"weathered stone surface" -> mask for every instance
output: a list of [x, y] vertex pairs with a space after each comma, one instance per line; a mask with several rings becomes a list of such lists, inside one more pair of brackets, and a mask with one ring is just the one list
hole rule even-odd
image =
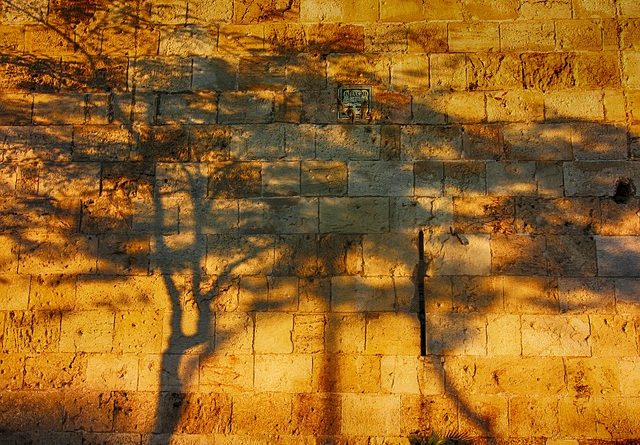
[[[291, 393], [301, 393], [310, 391], [312, 382], [312, 359], [310, 355], [292, 354], [259, 354], [255, 356], [255, 372], [254, 370], [255, 388], [258, 391], [269, 391]], [[260, 325], [260, 321], [258, 321], [258, 329]]]
[[429, 333], [427, 340], [427, 350], [429, 354], [443, 355], [447, 356], [466, 355], [486, 355], [487, 339], [485, 317], [478, 317], [474, 315], [449, 313], [445, 314], [432, 315], [427, 318], [427, 329]]
[[333, 277], [331, 281], [332, 306], [332, 310], [338, 312], [391, 311], [395, 305], [395, 296], [393, 280], [389, 277], [377, 276], [370, 277], [350, 276], [345, 276], [341, 277]]
[[492, 253], [491, 264], [491, 268], [494, 273], [499, 273], [509, 275], [546, 275], [547, 271], [547, 260], [545, 256], [545, 238], [525, 235], [492, 235], [491, 240], [491, 249]]
[[489, 275], [491, 267], [491, 255], [488, 235], [470, 234], [462, 234], [458, 236], [449, 234], [435, 236], [430, 239], [425, 239], [425, 251], [428, 261], [428, 273], [436, 275]]
[[473, 22], [471, 23], [451, 23], [448, 29], [449, 50], [453, 52], [471, 52], [496, 50], [500, 47], [499, 30], [497, 24], [490, 22]]
[[559, 124], [532, 124], [517, 124], [507, 125], [504, 130], [504, 137], [505, 151], [507, 159], [526, 160], [569, 160], [573, 159], [571, 140], [572, 133], [570, 126]]
[[564, 53], [532, 53], [523, 55], [523, 63], [524, 83], [527, 88], [545, 91], [569, 88], [575, 85], [575, 80], [573, 66], [573, 58], [570, 54]]
[[61, 327], [60, 336], [60, 352], [110, 352], [112, 348], [114, 324], [114, 313], [105, 309], [94, 311], [76, 311], [64, 314]]
[[522, 339], [523, 355], [530, 356], [591, 356], [591, 350], [589, 339], [592, 334], [587, 316], [553, 316], [527, 315], [522, 317]]
[[598, 263], [598, 276], [613, 276], [617, 277], [624, 276], [639, 276], [638, 268], [640, 259], [639, 255], [640, 241], [637, 237], [595, 237]]
[[96, 390], [106, 391], [121, 390], [133, 390], [137, 389], [138, 383], [138, 357], [130, 354], [123, 355], [107, 354], [90, 355], [87, 360], [87, 374], [86, 383], [87, 387]]
[[379, 435], [400, 435], [400, 424], [394, 420], [400, 413], [401, 408], [400, 396], [394, 395], [346, 395], [343, 399], [342, 407], [343, 411], [342, 430], [345, 434], [358, 435], [376, 434]]
[[369, 314], [367, 318], [366, 333], [366, 345], [365, 352], [371, 354], [398, 355], [413, 355], [417, 354], [420, 348], [420, 328], [418, 320], [414, 314], [392, 313], [379, 313], [377, 314]]
[[321, 198], [319, 204], [319, 211], [320, 219], [319, 228], [321, 233], [331, 232], [344, 233], [363, 233], [370, 232], [374, 233], [387, 232], [389, 225], [389, 198], [371, 197], [353, 198]]
[[62, 315], [58, 312], [32, 311], [11, 311], [6, 313], [4, 321], [3, 350], [9, 352], [32, 352], [36, 353], [45, 352], [57, 352], [61, 337], [60, 319]]

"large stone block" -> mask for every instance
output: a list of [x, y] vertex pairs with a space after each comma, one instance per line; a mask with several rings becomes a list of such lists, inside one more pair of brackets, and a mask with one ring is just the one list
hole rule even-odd
[[77, 311], [65, 313], [62, 318], [60, 338], [60, 352], [111, 352], [114, 332], [115, 313], [103, 309], [94, 311]]
[[547, 259], [545, 255], [545, 239], [541, 237], [516, 234], [512, 235], [492, 235], [491, 240], [491, 268], [494, 273], [499, 273], [509, 275], [546, 275], [547, 271]]
[[292, 411], [293, 396], [289, 394], [273, 393], [246, 393], [233, 396], [233, 410], [231, 420], [231, 432], [236, 433], [253, 434], [268, 431], [277, 431], [281, 434], [286, 434], [291, 432], [293, 424]]
[[527, 396], [520, 396], [510, 400], [509, 408], [510, 430], [511, 435], [516, 437], [551, 436], [558, 434], [559, 430], [558, 421], [559, 417], [558, 412], [558, 399], [554, 397], [538, 397], [534, 398]]
[[[453, 355], [486, 355], [487, 341], [487, 336], [486, 331], [487, 327], [485, 316], [481, 316], [465, 314], [447, 313], [433, 315], [429, 314], [427, 318], [427, 350], [429, 354], [442, 355], [448, 356]], [[414, 338], [419, 341], [419, 333], [415, 331]]]
[[[14, 379], [20, 376], [24, 375], [24, 387], [27, 389], [35, 389], [40, 390], [70, 388], [75, 388], [80, 389], [86, 382], [87, 355], [83, 354], [69, 353], [43, 353], [32, 357], [28, 357], [24, 365], [24, 374], [14, 374]], [[5, 363], [11, 363], [15, 365], [18, 361], [14, 357], [13, 361]]]
[[31, 311], [11, 311], [6, 313], [4, 320], [3, 351], [10, 352], [32, 352], [36, 353], [45, 352], [54, 352], [58, 350], [61, 337], [60, 319], [61, 315], [57, 312]]
[[450, 431], [454, 431], [457, 429], [459, 417], [458, 405], [455, 399], [446, 395], [427, 396], [417, 395], [401, 395], [401, 418], [400, 425], [401, 433], [406, 436], [417, 431], [432, 430], [441, 428]]
[[412, 276], [418, 260], [418, 241], [415, 234], [397, 234], [396, 233], [383, 235], [365, 235], [363, 239], [364, 269], [365, 275], [406, 276]]
[[349, 276], [338, 276], [331, 279], [332, 284], [331, 289], [332, 299], [331, 306], [333, 311], [338, 312], [388, 311], [395, 309], [395, 302], [394, 281], [389, 277], [377, 276], [371, 277]]
[[547, 315], [524, 315], [522, 319], [522, 333], [523, 355], [530, 356], [591, 356], [591, 347], [589, 343], [589, 338], [592, 334], [587, 316], [569, 316], [559, 315], [555, 316]]
[[365, 346], [365, 319], [364, 314], [327, 314], [327, 323], [325, 329], [325, 350], [329, 353], [363, 353]]
[[255, 369], [254, 378], [256, 391], [268, 391], [284, 393], [302, 393], [311, 391], [312, 381], [312, 356], [307, 354], [257, 354], [255, 357]]
[[507, 197], [455, 197], [453, 200], [453, 219], [455, 231], [461, 233], [512, 233], [514, 230], [514, 200]]
[[255, 335], [253, 347], [255, 353], [291, 353], [293, 350], [292, 334], [293, 330], [293, 315], [282, 312], [270, 312], [272, 313], [256, 312]]
[[226, 124], [232, 123], [241, 124], [269, 123], [273, 121], [273, 113], [275, 97], [273, 93], [265, 91], [249, 92], [224, 92], [220, 95], [218, 113], [218, 122]]
[[397, 313], [374, 313], [367, 316], [365, 352], [371, 354], [396, 355], [408, 355], [417, 354], [420, 349], [420, 327], [419, 322], [415, 314]]
[[636, 279], [615, 279], [615, 287], [616, 309], [618, 313], [625, 314], [637, 314], [640, 310], [640, 280]]
[[504, 133], [505, 153], [508, 159], [525, 160], [569, 160], [573, 159], [571, 140], [572, 135], [571, 126], [560, 124], [528, 124], [515, 124], [507, 125], [504, 129]]
[[[625, 376], [623, 372], [626, 363], [632, 363], [633, 359], [630, 361], [623, 361], [627, 359], [606, 359], [601, 357], [593, 358], [569, 358], [565, 359], [566, 374], [567, 385], [570, 395], [577, 398], [604, 397], [618, 396], [621, 394], [631, 394], [624, 392], [624, 380]], [[626, 375], [633, 378], [633, 372]]]
[[544, 118], [544, 97], [540, 92], [534, 91], [503, 91], [495, 93], [488, 93], [486, 97], [487, 105], [487, 122], [523, 122], [542, 121]]
[[2, 274], [0, 277], [0, 309], [5, 310], [22, 311], [27, 309], [29, 305], [29, 298], [31, 278], [27, 275], [10, 274]]
[[281, 233], [285, 234], [304, 233], [315, 233], [318, 229], [318, 200], [314, 198], [282, 197], [284, 198], [271, 198], [239, 201], [239, 233], [249, 233], [253, 234], [266, 233]]
[[304, 354], [317, 353], [324, 352], [325, 346], [325, 336], [326, 320], [324, 315], [318, 314], [296, 314], [294, 317], [294, 327], [292, 335], [292, 339], [295, 353]]
[[589, 339], [593, 356], [604, 357], [636, 356], [639, 352], [636, 344], [638, 336], [634, 320], [630, 316], [606, 315], [589, 315], [591, 330], [591, 335]]
[[451, 23], [448, 28], [448, 34], [449, 50], [453, 52], [475, 52], [497, 50], [500, 46], [500, 35], [498, 25], [492, 22], [473, 22], [469, 23]]
[[550, 121], [564, 121], [568, 120], [585, 121], [600, 121], [604, 120], [604, 107], [602, 99], [602, 92], [597, 91], [565, 92], [548, 92], [544, 99], [545, 120]]
[[315, 196], [340, 196], [347, 194], [347, 177], [348, 173], [346, 163], [339, 161], [303, 161], [301, 165], [301, 194]]
[[375, 197], [360, 197], [356, 198], [320, 198], [319, 208], [320, 220], [320, 232], [324, 233], [328, 232], [345, 233], [375, 233], [386, 232], [389, 227], [389, 202], [388, 198]]
[[87, 372], [86, 382], [87, 388], [104, 391], [123, 390], [133, 391], [137, 389], [138, 385], [138, 356], [131, 354], [120, 355], [110, 354], [96, 354], [88, 357], [87, 362]]
[[504, 51], [551, 51], [555, 49], [555, 28], [553, 24], [547, 21], [522, 21], [520, 22], [506, 22], [500, 25], [500, 35], [501, 49]]
[[491, 257], [489, 236], [478, 234], [461, 234], [457, 236], [449, 234], [435, 236], [425, 239], [425, 253], [428, 264], [428, 273], [434, 275], [489, 275], [491, 268]]
[[257, 236], [215, 235], [208, 235], [207, 240], [207, 248], [206, 269], [209, 274], [223, 275], [227, 274], [236, 275], [252, 275], [271, 272], [274, 266], [274, 237], [265, 235]]
[[349, 168], [349, 174], [348, 191], [350, 196], [402, 196], [413, 195], [413, 164], [405, 162], [385, 161], [351, 161], [348, 166]]
[[244, 354], [240, 355], [232, 355], [214, 354], [200, 360], [198, 387], [202, 390], [212, 392], [238, 393], [252, 391], [254, 386], [254, 363], [253, 356]]
[[396, 395], [364, 395], [348, 394], [343, 397], [342, 406], [343, 417], [342, 422], [342, 433], [346, 435], [356, 435], [363, 436], [373, 434], [383, 436], [395, 436], [400, 435], [400, 423], [395, 420], [401, 416], [401, 409], [400, 396]]
[[524, 85], [530, 89], [536, 89], [546, 91], [570, 88], [574, 86], [576, 81], [574, 74], [574, 59], [572, 55], [568, 53], [532, 53], [523, 54], [522, 59], [523, 63]]
[[631, 277], [640, 275], [640, 238], [631, 236], [627, 237], [595, 237], [598, 266], [598, 276]]

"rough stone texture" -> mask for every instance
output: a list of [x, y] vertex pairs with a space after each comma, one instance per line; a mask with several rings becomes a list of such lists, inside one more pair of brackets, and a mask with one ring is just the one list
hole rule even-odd
[[[478, 443], [533, 445], [595, 445], [638, 442], [640, 308], [639, 262], [640, 54], [640, 7], [632, 0], [136, 0], [3, 0], [0, 11], [0, 444], [273, 444], [400, 445], [416, 430], [462, 432]], [[339, 119], [339, 86], [370, 85], [373, 96], [359, 118]], [[420, 290], [425, 295], [426, 332], [420, 332]]]

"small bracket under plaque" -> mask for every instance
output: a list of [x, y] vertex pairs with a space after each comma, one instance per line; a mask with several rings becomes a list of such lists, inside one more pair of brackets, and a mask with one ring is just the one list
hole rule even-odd
[[338, 88], [338, 120], [348, 120], [352, 121], [359, 120], [370, 120], [371, 116], [372, 102], [372, 90], [371, 86], [361, 85], [345, 85]]

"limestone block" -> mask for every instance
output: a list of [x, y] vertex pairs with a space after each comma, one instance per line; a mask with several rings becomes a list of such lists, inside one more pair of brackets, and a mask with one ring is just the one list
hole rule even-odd
[[487, 353], [492, 356], [503, 355], [517, 356], [521, 354], [521, 325], [520, 316], [508, 314], [489, 314], [487, 317]]
[[600, 26], [598, 22], [594, 20], [561, 20], [556, 22], [556, 36], [558, 49], [565, 51], [580, 50], [592, 50], [597, 51], [602, 49], [602, 35]]
[[108, 393], [92, 392], [69, 392], [65, 394], [62, 401], [65, 412], [65, 416], [63, 422], [63, 429], [93, 431], [102, 432], [111, 431], [113, 427], [113, 422], [114, 408], [112, 395]]
[[[140, 126], [136, 127], [138, 142], [137, 146], [132, 152], [131, 156], [133, 160], [142, 161], [157, 161], [166, 162], [187, 161], [189, 156], [188, 137], [189, 135], [186, 127], [178, 125], [164, 125], [162, 126]], [[196, 166], [192, 165], [190, 166], [173, 166], [174, 171], [193, 169]]]
[[503, 311], [503, 300], [502, 279], [499, 277], [490, 277], [460, 276], [452, 279], [452, 291], [453, 311], [460, 313], [465, 312], [474, 313], [499, 312]]
[[500, 273], [508, 275], [546, 275], [547, 271], [547, 260], [545, 256], [545, 242], [544, 238], [536, 236], [520, 235], [500, 235], [494, 234], [491, 238], [491, 270], [495, 273]]
[[630, 17], [640, 17], [640, 6], [632, 0], [623, 0], [620, 4], [621, 11], [623, 16]]
[[400, 355], [408, 355], [417, 354], [420, 348], [420, 326], [417, 318], [414, 314], [398, 313], [374, 313], [367, 316], [366, 345], [365, 352], [371, 354]]
[[544, 97], [540, 92], [534, 91], [499, 91], [501, 92], [488, 93], [486, 98], [487, 102], [487, 120], [490, 122], [523, 122], [542, 121], [544, 118]]
[[[604, 359], [600, 357], [596, 358], [565, 358], [566, 376], [569, 393], [576, 398], [603, 397], [619, 396], [624, 385], [625, 374], [623, 375], [624, 364], [626, 359]], [[622, 394], [632, 394], [622, 391]], [[628, 376], [634, 375], [632, 371]]]
[[623, 314], [637, 314], [640, 310], [640, 280], [634, 279], [615, 279], [616, 312]]
[[134, 355], [98, 354], [89, 356], [87, 360], [87, 372], [86, 382], [87, 388], [106, 391], [119, 390], [136, 390], [138, 383], [138, 356]]
[[468, 242], [465, 244], [455, 236], [449, 235], [438, 235], [425, 239], [425, 253], [428, 263], [428, 273], [432, 275], [489, 275], [491, 268], [491, 257], [489, 236], [480, 234], [467, 234], [461, 235]]
[[366, 275], [405, 276], [412, 276], [418, 259], [417, 254], [417, 239], [415, 235], [403, 234], [389, 234], [387, 235], [365, 235], [363, 239], [364, 259], [364, 271]]
[[536, 170], [536, 164], [532, 161], [508, 161], [504, 162], [487, 162], [486, 167], [487, 173], [487, 192], [492, 195], [525, 196], [536, 195], [537, 191]]
[[620, 177], [630, 178], [637, 183], [639, 179], [634, 164], [622, 161], [578, 161], [564, 164], [565, 187], [567, 196], [613, 196], [615, 192], [617, 182]]
[[[433, 368], [425, 367], [423, 372], [423, 364], [429, 363], [414, 356], [383, 356], [381, 359], [380, 369], [381, 377], [381, 387], [382, 391], [396, 394], [421, 394], [421, 383], [429, 380], [433, 380], [429, 386], [433, 391], [438, 385], [440, 376], [434, 373]], [[441, 390], [434, 393], [439, 394]], [[431, 374], [427, 373], [431, 370]]]
[[293, 350], [292, 334], [293, 330], [293, 315], [282, 312], [270, 312], [272, 313], [256, 312], [255, 332], [255, 336], [253, 345], [255, 353], [291, 353]]
[[317, 274], [319, 269], [318, 258], [318, 239], [315, 234], [292, 234], [277, 236], [275, 248], [275, 263], [274, 274], [280, 276], [312, 277]]
[[476, 53], [468, 56], [467, 61], [467, 71], [468, 85], [470, 89], [491, 90], [498, 88], [519, 88], [522, 84], [522, 63], [520, 59], [511, 54], [497, 53]]
[[311, 435], [317, 437], [321, 435], [338, 435], [340, 431], [342, 413], [341, 404], [342, 400], [340, 395], [326, 394], [300, 394], [295, 397], [293, 401], [293, 417], [296, 425], [294, 431], [298, 432], [302, 435]]
[[380, 136], [380, 126], [359, 126], [331, 125], [329, 126], [319, 127], [316, 137], [316, 158], [320, 160], [360, 160], [375, 159], [379, 158], [381, 134]]
[[[191, 434], [214, 433], [229, 433], [231, 426], [231, 408], [232, 404], [231, 397], [225, 394], [206, 394], [189, 392], [184, 394], [170, 394], [175, 398], [176, 402], [172, 403], [170, 401], [165, 405], [168, 410], [174, 411], [168, 416], [175, 416], [176, 420], [175, 431], [179, 433]], [[171, 431], [171, 423], [164, 428], [165, 431]]]
[[126, 160], [129, 155], [129, 151], [133, 142], [133, 136], [129, 130], [119, 125], [85, 125], [74, 128], [74, 160]]
[[116, 313], [115, 322], [113, 348], [114, 352], [136, 352], [159, 353], [161, 348], [162, 332], [162, 312], [158, 311], [145, 311], [129, 311]]
[[[448, 47], [447, 36], [447, 28], [445, 23], [414, 22], [409, 24], [408, 38], [409, 48], [409, 53], [442, 53], [446, 52]], [[399, 8], [393, 8], [397, 11]]]
[[205, 358], [201, 358], [199, 372], [199, 389], [206, 392], [215, 392], [236, 393], [252, 391], [253, 387], [254, 365], [253, 357], [249, 355], [233, 355], [213, 354]]
[[551, 436], [558, 433], [558, 400], [554, 397], [539, 397], [533, 398], [525, 396], [520, 396], [510, 400], [509, 408], [510, 430], [511, 435], [517, 437], [530, 437], [538, 435]]
[[25, 362], [25, 357], [21, 354], [12, 354], [0, 353], [0, 387], [3, 391], [10, 390], [18, 390], [22, 388], [28, 371], [27, 370]]
[[375, 276], [370, 277], [352, 276], [337, 276], [331, 278], [331, 292], [332, 298], [331, 307], [333, 312], [354, 312], [377, 311], [390, 311], [394, 309], [395, 305], [395, 299], [394, 284], [391, 277]]
[[316, 198], [300, 198], [294, 197], [288, 198], [284, 197], [250, 200], [239, 200], [239, 229], [241, 233], [312, 233], [317, 231], [318, 223], [318, 207]]
[[412, 125], [402, 127], [401, 140], [401, 156], [403, 160], [418, 160], [441, 159], [445, 160], [460, 159], [462, 152], [462, 133], [460, 128], [455, 126], [422, 126]]
[[402, 23], [394, 23], [392, 24], [380, 24], [370, 25], [365, 27], [365, 43], [364, 48], [365, 52], [370, 53], [383, 52], [381, 53], [406, 52], [408, 46], [407, 37], [407, 27]]
[[555, 49], [555, 30], [553, 24], [547, 21], [523, 21], [521, 22], [506, 22], [500, 25], [500, 32], [501, 50], [506, 51], [550, 51]]
[[[620, 60], [614, 52], [599, 52], [597, 53], [586, 53], [577, 55], [575, 61], [575, 76], [577, 85], [586, 88], [619, 88], [621, 84], [621, 79]], [[612, 114], [613, 105], [607, 96], [615, 93], [605, 93], [605, 113]], [[620, 103], [616, 105], [616, 114], [621, 113]], [[607, 116], [607, 120], [615, 120], [608, 116]], [[606, 107], [608, 101], [610, 106]]]
[[[280, 124], [262, 124], [248, 127], [242, 126], [237, 126], [231, 127], [230, 154], [233, 159], [246, 160], [264, 159], [271, 160], [275, 160], [282, 159], [287, 157], [286, 139], [286, 133], [287, 127]], [[234, 167], [239, 169], [243, 168], [254, 170], [259, 164], [257, 163], [233, 163], [229, 164], [218, 164], [222, 167], [230, 169]]]
[[560, 306], [563, 313], [586, 313], [591, 314], [595, 313], [608, 314], [614, 313], [615, 302], [614, 291], [614, 284], [613, 280], [597, 278], [560, 278], [558, 282]]
[[2, 274], [0, 277], [0, 309], [5, 310], [22, 311], [27, 309], [29, 304], [30, 283], [31, 279], [28, 275], [8, 274]]
[[461, 233], [510, 233], [514, 231], [514, 199], [506, 197], [493, 197], [456, 197], [453, 199], [454, 227], [455, 231]]
[[431, 54], [429, 57], [430, 81], [430, 88], [433, 90], [464, 90], [466, 87], [466, 68], [465, 57], [461, 54]]
[[573, 437], [597, 437], [597, 428], [599, 420], [596, 415], [595, 404], [584, 399], [580, 400], [560, 399], [558, 405], [558, 415], [559, 427], [563, 434]]
[[[254, 321], [250, 314], [244, 313], [231, 312], [229, 313], [220, 313], [215, 316], [215, 348], [217, 352], [234, 355], [252, 353], [254, 341]], [[264, 314], [268, 316], [272, 314]]]
[[191, 81], [191, 59], [176, 57], [165, 57], [161, 58], [149, 57], [143, 57], [136, 60], [129, 74], [129, 80], [130, 84], [135, 84], [137, 89], [141, 91], [156, 91], [177, 92], [189, 90]]
[[38, 311], [12, 311], [5, 314], [4, 321], [3, 350], [7, 352], [54, 352], [58, 350], [61, 335], [60, 322], [61, 313]]
[[419, 161], [414, 163], [414, 175], [415, 195], [420, 196], [442, 196], [443, 192], [444, 170], [443, 163], [438, 161]]
[[[621, 394], [632, 397], [638, 397], [640, 386], [640, 375], [637, 367], [640, 360], [636, 357], [622, 357], [624, 358], [614, 359], [617, 364], [617, 368], [612, 370], [613, 375], [617, 376], [615, 382], [619, 381], [619, 388]], [[618, 388], [613, 388], [612, 391], [616, 391]]]
[[169, 274], [173, 273], [192, 274], [202, 274], [205, 270], [205, 263], [209, 262], [206, 253], [206, 236], [188, 232], [184, 233], [160, 237], [152, 238], [150, 250], [150, 270], [155, 274]]
[[154, 166], [152, 163], [144, 162], [125, 163], [121, 162], [105, 162], [102, 166], [102, 173], [101, 184], [103, 193], [112, 194], [122, 194], [128, 197], [135, 198], [150, 198], [153, 192], [154, 182]]
[[272, 270], [274, 262], [274, 239], [270, 236], [246, 236], [224, 235], [208, 235], [207, 240], [207, 250], [206, 267], [209, 274], [223, 275], [227, 274], [238, 275], [253, 275], [261, 273], [268, 273]]
[[[508, 398], [498, 395], [483, 395], [479, 397], [472, 397], [465, 400], [464, 405], [465, 409], [476, 414], [473, 416], [460, 415], [460, 430], [470, 435], [476, 436], [481, 436], [490, 430], [497, 437], [508, 437]], [[477, 416], [477, 419], [473, 417]]]
[[214, 51], [217, 43], [217, 29], [210, 29], [198, 26], [188, 25], [180, 27], [168, 27], [161, 30], [158, 51], [159, 55], [164, 56], [178, 56], [182, 57], [195, 56], [208, 56]]
[[[167, 277], [155, 276], [133, 276], [115, 281], [88, 275], [84, 275], [78, 278], [75, 303], [78, 310], [97, 309], [104, 308], [107, 303], [114, 308], [123, 310], [130, 309], [163, 309], [169, 307], [172, 299], [177, 299], [179, 295], [171, 295], [166, 287]], [[184, 290], [184, 282], [176, 277], [170, 281], [176, 292], [182, 294]]]
[[638, 211], [639, 205], [639, 200], [635, 199], [631, 199], [626, 203], [617, 203], [609, 198], [601, 198], [599, 203], [600, 205], [601, 220], [596, 226], [596, 233], [600, 235], [611, 236], [615, 236], [636, 235], [640, 234], [640, 220]]
[[33, 95], [24, 93], [9, 93], [3, 92], [0, 96], [0, 103], [2, 104], [2, 108], [0, 112], [0, 124], [5, 125], [23, 125], [28, 124], [32, 121], [33, 99]]
[[[460, 354], [469, 355], [486, 355], [486, 321], [484, 316], [479, 317], [467, 315], [458, 315], [453, 313], [445, 314], [434, 314], [427, 317], [427, 349], [429, 354], [444, 355], [456, 355]], [[416, 331], [414, 339], [419, 340], [419, 333]]]
[[474, 395], [489, 395], [493, 394], [510, 395], [526, 395], [549, 396], [566, 393], [565, 370], [562, 358], [554, 358], [550, 357], [543, 360], [537, 357], [460, 357], [447, 357], [445, 361], [445, 370], [447, 377], [447, 384], [453, 388], [464, 389], [468, 393]]
[[595, 238], [597, 254], [598, 268], [598, 275], [600, 276], [629, 277], [638, 276], [640, 273], [639, 269], [640, 265], [640, 238], [631, 236], [627, 237], [603, 237], [599, 236]]
[[[395, 89], [402, 90], [423, 90], [429, 88], [429, 60], [427, 56], [421, 54], [419, 55], [399, 55], [394, 57], [391, 67], [391, 84]], [[410, 29], [409, 33], [413, 32]]]
[[[26, 358], [24, 366], [24, 387], [28, 389], [36, 389], [40, 390], [68, 388], [80, 388], [85, 384], [86, 378], [87, 355], [83, 354], [69, 353], [43, 353], [35, 356]], [[17, 363], [17, 360], [15, 360], [7, 363]], [[15, 377], [23, 374], [14, 373]]]
[[591, 233], [599, 220], [598, 204], [597, 200], [590, 198], [563, 198], [551, 199], [521, 198], [516, 205], [516, 228], [519, 232], [535, 234], [563, 234], [578, 235]]
[[525, 160], [569, 160], [573, 159], [571, 140], [572, 133], [570, 126], [561, 124], [513, 124], [505, 126], [504, 131], [505, 152], [508, 159]]
[[452, 198], [448, 197], [444, 198], [432, 198], [422, 197], [420, 198], [401, 198], [391, 199], [391, 212], [390, 217], [391, 221], [390, 228], [392, 232], [407, 232], [414, 233], [418, 230], [423, 229], [433, 234], [440, 233], [444, 233], [449, 231], [449, 227], [453, 225], [453, 207]]
[[544, 99], [545, 103], [545, 120], [550, 121], [576, 120], [591, 121], [599, 121], [604, 120], [604, 106], [602, 100], [602, 93], [599, 91], [567, 92], [551, 92], [546, 95]]
[[575, 16], [578, 18], [607, 18], [615, 16], [615, 3], [611, 0], [574, 0], [574, 6]]
[[83, 233], [90, 234], [95, 234], [107, 232], [121, 233], [126, 231], [132, 226], [133, 210], [133, 206], [130, 199], [112, 195], [104, 195], [98, 198], [86, 200], [82, 202], [80, 228]]
[[401, 395], [401, 415], [400, 428], [403, 435], [408, 435], [416, 431], [427, 430], [432, 430], [441, 428], [445, 430], [454, 431], [457, 429], [459, 416], [457, 402], [452, 397], [438, 395], [434, 396]]
[[205, 92], [198, 92], [196, 93], [174, 94], [163, 94], [157, 96], [155, 121], [158, 124], [164, 125], [169, 124], [212, 124], [216, 123], [217, 115], [216, 101], [217, 97], [215, 93]]
[[373, 195], [394, 196], [400, 196], [413, 195], [413, 163], [390, 161], [353, 161], [349, 163], [349, 180], [348, 185], [349, 195], [354, 196], [369, 196]]
[[556, 196], [556, 197], [564, 195], [563, 173], [562, 164], [558, 162], [551, 162], [537, 161], [536, 164], [537, 171], [536, 172], [536, 178], [538, 185], [538, 195], [547, 197]]
[[437, 276], [435, 277], [424, 277], [425, 303], [425, 309], [428, 314], [445, 313], [453, 312], [452, 281], [450, 276]]
[[497, 50], [500, 46], [500, 38], [498, 25], [491, 22], [474, 22], [470, 23], [450, 23], [448, 29], [448, 36], [449, 50], [453, 52], [475, 52]]
[[321, 196], [338, 196], [345, 195], [347, 191], [347, 166], [344, 162], [338, 161], [316, 161], [308, 160], [301, 163], [301, 185], [300, 187], [302, 195]]
[[285, 83], [285, 77], [286, 59], [281, 56], [262, 56], [256, 55], [246, 58], [240, 58], [238, 72], [238, 90], [258, 91], [271, 90], [282, 90]]
[[626, 414], [632, 410], [637, 409], [637, 398], [595, 398], [594, 402], [597, 420], [606, 419], [603, 426], [599, 421], [597, 428], [598, 434], [607, 437], [620, 438], [634, 436], [638, 434], [638, 422]]
[[522, 315], [522, 333], [523, 355], [530, 356], [591, 356], [589, 337], [592, 333], [587, 316], [580, 316]]
[[296, 314], [294, 317], [294, 326], [292, 335], [292, 339], [295, 353], [304, 354], [324, 352], [325, 334], [326, 319], [324, 315], [318, 314]]
[[557, 282], [545, 277], [505, 276], [503, 279], [503, 286], [505, 305], [506, 311], [513, 314], [558, 314], [560, 310]]
[[172, 354], [167, 351], [163, 354], [146, 354], [139, 356], [139, 364], [137, 382], [137, 388], [142, 391], [193, 391], [197, 389], [199, 382], [198, 378], [199, 356], [195, 354]]
[[319, 313], [328, 311], [330, 304], [330, 279], [313, 277], [299, 279], [299, 310], [302, 312]]
[[636, 356], [638, 352], [636, 343], [638, 336], [633, 318], [627, 316], [607, 315], [590, 315], [591, 335], [589, 339], [593, 356], [605, 357]]
[[447, 117], [447, 122], [452, 123], [478, 123], [486, 121], [485, 96], [483, 92], [452, 92], [446, 96], [445, 106]]
[[127, 275], [147, 275], [149, 266], [150, 240], [147, 236], [111, 235], [100, 238], [98, 253], [98, 270], [102, 273], [109, 273]]
[[268, 391], [290, 393], [302, 393], [311, 391], [312, 378], [312, 356], [305, 354], [288, 354], [284, 355], [278, 354], [257, 354], [255, 357], [255, 371], [254, 378], [256, 391]]
[[38, 194], [49, 198], [60, 199], [71, 197], [82, 197], [86, 199], [92, 197], [97, 197], [100, 185], [100, 166], [96, 163], [73, 163], [62, 165], [47, 165], [40, 176]]
[[[63, 412], [63, 407], [60, 394], [52, 391], [3, 391], [0, 395], [0, 405], [2, 408], [0, 411], [0, 422], [6, 432], [15, 431], [21, 431], [25, 432], [40, 431], [45, 432], [56, 431], [60, 431], [62, 426]], [[17, 442], [24, 442], [24, 436], [21, 441], [19, 438]]]
[[292, 406], [293, 396], [289, 394], [275, 393], [246, 393], [233, 396], [233, 410], [231, 420], [231, 432], [236, 433], [255, 434], [256, 432], [273, 431], [277, 431], [281, 434], [285, 434], [291, 431], [292, 423]]
[[331, 354], [322, 356], [313, 362], [313, 378], [314, 390], [322, 392], [373, 393], [380, 391], [380, 357], [367, 355], [341, 354]]
[[400, 396], [396, 395], [362, 395], [348, 394], [343, 397], [342, 406], [343, 415], [341, 432], [346, 435], [378, 435], [385, 436], [400, 435], [400, 423], [395, 420], [401, 415], [401, 409]]
[[220, 95], [218, 113], [218, 122], [225, 124], [236, 123], [240, 124], [263, 123], [268, 123], [273, 121], [274, 94], [266, 91], [259, 91], [257, 92], [224, 92]]
[[365, 319], [364, 314], [328, 314], [325, 330], [325, 350], [329, 353], [363, 353], [365, 346]]
[[389, 225], [389, 202], [388, 198], [376, 197], [357, 197], [353, 198], [320, 198], [319, 207], [320, 222], [319, 227], [321, 233], [331, 232], [342, 233], [376, 233], [387, 232]]
[[[262, 24], [256, 25], [240, 25], [224, 23], [220, 25], [218, 39], [218, 51], [229, 54], [233, 52], [240, 53], [249, 53], [255, 51], [261, 51], [264, 47], [264, 27]], [[235, 85], [235, 77], [234, 82]]]
[[[114, 404], [116, 408], [114, 412], [113, 427], [115, 433], [139, 433], [146, 432], [159, 431], [163, 428], [156, 428], [156, 424], [160, 423], [156, 418], [157, 414], [154, 409], [148, 409], [151, 407], [159, 406], [163, 403], [173, 401], [171, 396], [165, 395], [159, 396], [156, 393], [140, 391], [130, 392], [123, 391], [114, 393]], [[160, 414], [166, 414], [165, 410]], [[164, 425], [157, 425], [161, 427]]]
[[566, 18], [568, 19], [572, 17], [572, 2], [569, 0], [561, 0], [550, 3], [540, 3], [535, 0], [523, 0], [520, 10], [520, 16], [524, 19], [559, 19]]
[[547, 91], [570, 88], [574, 86], [576, 81], [574, 74], [574, 58], [571, 54], [563, 53], [537, 53], [533, 53], [523, 54], [522, 58], [523, 64], [524, 84], [526, 88]]
[[457, 161], [453, 162], [444, 162], [444, 191], [446, 195], [459, 196], [474, 196], [486, 194], [486, 167], [485, 163], [477, 161]]
[[114, 320], [115, 316], [112, 311], [102, 309], [93, 311], [77, 311], [65, 313], [62, 318], [60, 338], [60, 352], [110, 352], [112, 348], [112, 344], [114, 329]]
[[263, 163], [262, 168], [263, 196], [292, 196], [300, 194], [300, 162], [283, 162]]
[[424, 124], [443, 125], [447, 123], [447, 111], [449, 92], [437, 90], [433, 92], [417, 92], [412, 95], [412, 123], [419, 124]]
[[261, 170], [261, 164], [257, 162], [236, 162], [230, 163], [217, 163], [209, 165], [209, 179], [207, 189], [207, 196], [214, 198], [232, 198], [256, 196], [260, 196], [262, 187]]

